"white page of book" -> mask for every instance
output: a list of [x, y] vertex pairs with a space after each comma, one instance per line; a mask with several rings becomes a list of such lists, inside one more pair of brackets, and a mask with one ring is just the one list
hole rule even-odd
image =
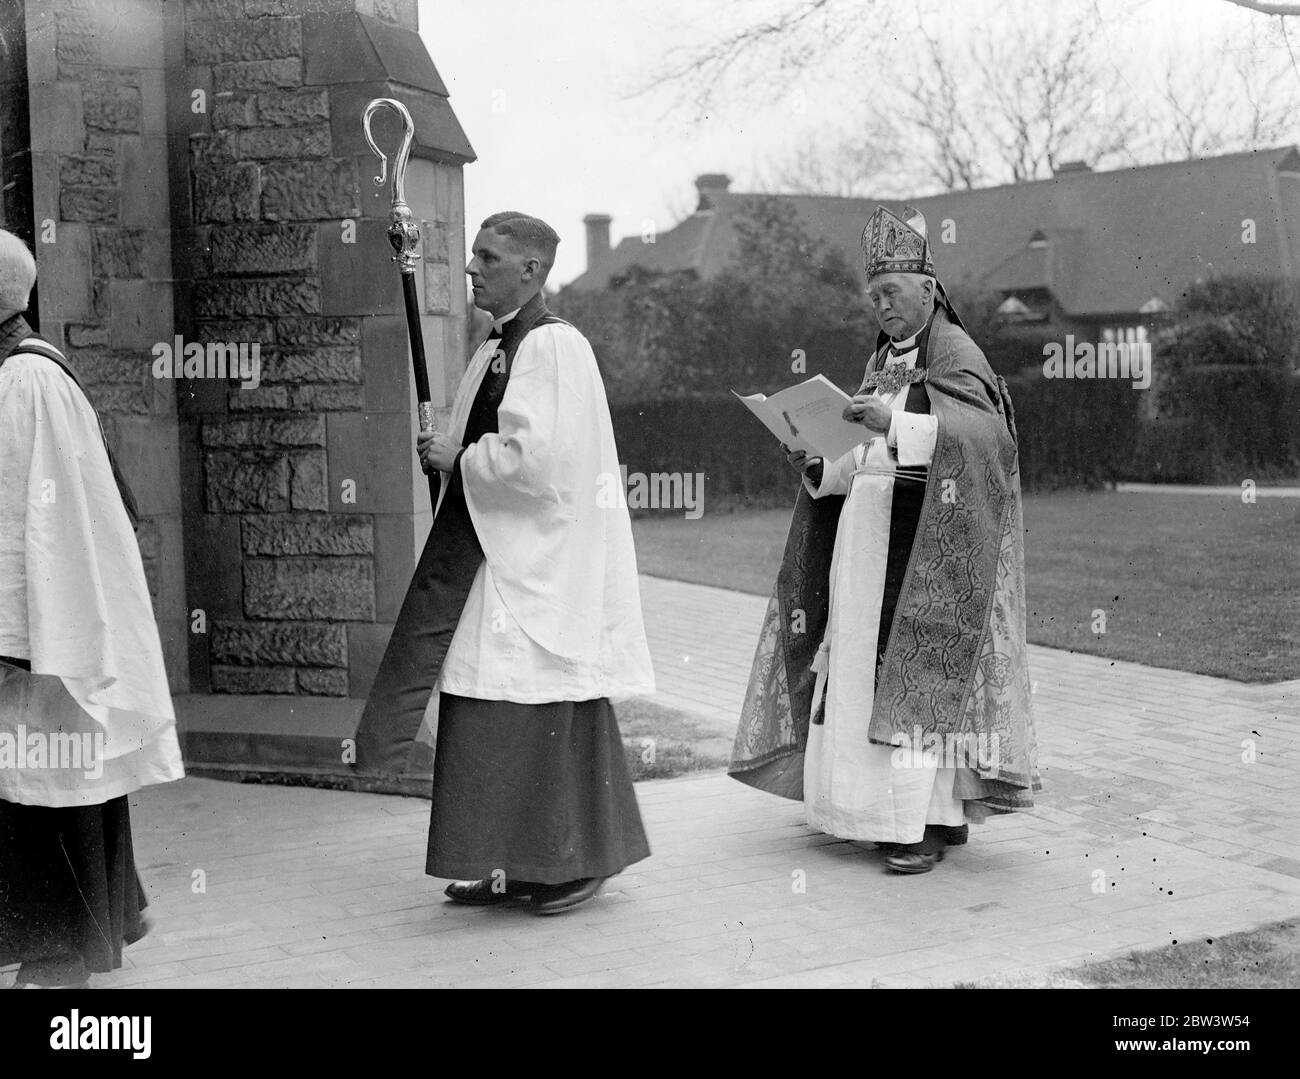
[[801, 449], [810, 455], [832, 461], [873, 436], [863, 426], [842, 419], [843, 410], [851, 403], [852, 398], [819, 373], [806, 381], [769, 396], [762, 394], [745, 395], [735, 394], [760, 420], [777, 439], [793, 450]]

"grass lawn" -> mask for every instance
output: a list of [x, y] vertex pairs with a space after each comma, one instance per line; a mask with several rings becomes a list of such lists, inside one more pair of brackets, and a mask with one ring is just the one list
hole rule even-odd
[[[1090, 987], [1139, 989], [1154, 988], [1196, 989], [1207, 988], [1245, 989], [1294, 988], [1300, 984], [1300, 921], [1293, 920], [1219, 938], [1182, 942], [1150, 951], [1135, 952], [1124, 958], [1081, 966], [1068, 973]], [[1242, 1028], [1239, 1037], [1248, 1037], [1246, 1028]]]
[[[1249, 682], [1270, 682], [1300, 678], [1300, 499], [1264, 498], [1249, 506], [1230, 496], [1155, 493], [1067, 492], [1025, 497], [1028, 636], [1032, 643]], [[789, 515], [788, 509], [706, 513], [696, 521], [666, 514], [633, 520], [639, 565], [648, 574], [768, 595], [780, 561]], [[1105, 633], [1093, 633], [1094, 610], [1105, 611]]]
[[691, 773], [723, 770], [730, 761], [731, 738], [721, 739], [703, 723], [687, 713], [670, 708], [644, 697], [617, 702], [615, 708], [633, 781], [668, 778]]
[[[1003, 974], [956, 984], [956, 988], [1236, 989], [1294, 988], [1300, 984], [1300, 921], [1290, 920], [1216, 938], [1180, 942], [1151, 950], [1131, 952], [1128, 956], [1035, 975]], [[1215, 1037], [1249, 1037], [1249, 1028], [1232, 1028]]]

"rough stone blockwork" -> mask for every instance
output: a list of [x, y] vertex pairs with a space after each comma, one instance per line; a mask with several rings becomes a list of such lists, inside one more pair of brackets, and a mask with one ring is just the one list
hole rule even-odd
[[[373, 469], [356, 427], [331, 415], [401, 408], [401, 422], [409, 422], [403, 387], [368, 385], [363, 346], [374, 334], [365, 317], [387, 301], [359, 277], [360, 302], [338, 283], [367, 272], [358, 246], [382, 228], [388, 200], [375, 201], [368, 177], [373, 161], [360, 136], [360, 112], [367, 97], [413, 95], [434, 111], [416, 124], [428, 133], [449, 118], [442, 84], [418, 41], [416, 0], [185, 0], [177, 49], [185, 70], [176, 84], [205, 103], [175, 121], [174, 163], [188, 181], [185, 222], [190, 234], [190, 336], [202, 344], [256, 347], [258, 378], [197, 386], [186, 409], [197, 428], [193, 512], [237, 526], [240, 541], [213, 552], [212, 586], [240, 597], [212, 627], [201, 662], [216, 692], [346, 695], [358, 648], [349, 646], [347, 623], [375, 622], [376, 522], [371, 514], [348, 512], [341, 483], [365, 467], [371, 483], [411, 484]], [[114, 161], [88, 152], [63, 162], [75, 211], [90, 226], [115, 212]], [[430, 233], [441, 270], [447, 262], [445, 232], [461, 229], [459, 174], [437, 196], [426, 190], [421, 217], [438, 217]], [[84, 123], [103, 134], [139, 120], [130, 83], [97, 98]], [[145, 258], [128, 237], [96, 238], [96, 258], [106, 265], [132, 267]], [[450, 274], [433, 278], [434, 313], [451, 315]], [[100, 369], [115, 371], [113, 354], [100, 341], [86, 341]], [[401, 502], [362, 492], [371, 505]], [[392, 348], [386, 338], [382, 361], [393, 364]], [[391, 81], [390, 70], [404, 72], [405, 85]], [[430, 345], [440, 355], [442, 327]], [[468, 154], [462, 135], [453, 153]], [[434, 201], [449, 208], [435, 216]]]
[[322, 8], [288, 0], [188, 0], [183, 45], [191, 83], [212, 88], [207, 118], [188, 137], [196, 260], [193, 316], [201, 340], [257, 344], [261, 367], [258, 386], [225, 388], [225, 415], [206, 413], [200, 417], [204, 512], [239, 516], [242, 546], [217, 557], [240, 560], [244, 621], [219, 621], [208, 639], [211, 687], [216, 692], [346, 695], [348, 691], [346, 620], [374, 620], [374, 525], [370, 516], [330, 515], [326, 413], [364, 408], [360, 318], [323, 317], [319, 227], [361, 215], [361, 200], [355, 159], [333, 154], [330, 86], [306, 84], [302, 12]]
[[22, 51], [6, 56], [0, 76], [0, 116], [20, 107], [27, 116], [23, 146], [27, 195], [23, 224], [7, 218], [18, 177], [2, 169], [7, 223], [33, 242], [38, 264], [37, 311], [42, 332], [61, 346], [102, 419], [108, 437], [141, 503], [140, 546], [173, 691], [189, 689], [184, 659], [184, 583], [180, 573], [180, 487], [175, 468], [174, 394], [151, 379], [152, 345], [172, 335], [171, 227], [165, 190], [167, 155], [163, 71], [162, 0], [116, 5], [67, 0], [38, 4], [7, 0], [0, 11], [8, 35], [22, 35]]

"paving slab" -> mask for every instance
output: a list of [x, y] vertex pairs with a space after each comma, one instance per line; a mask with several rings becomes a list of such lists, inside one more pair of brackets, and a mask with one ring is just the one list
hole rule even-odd
[[[127, 951], [123, 969], [93, 980], [105, 988], [530, 986], [893, 987], [943, 985], [997, 975], [1004, 984], [1064, 984], [1061, 968], [1182, 940], [1204, 939], [1300, 914], [1300, 802], [1294, 796], [1300, 764], [1300, 681], [1262, 687], [1032, 646], [1030, 657], [1045, 790], [1034, 812], [989, 820], [930, 875], [890, 875], [870, 845], [838, 840], [807, 828], [800, 805], [758, 792], [718, 774], [642, 783], [637, 788], [654, 854], [612, 881], [598, 899], [559, 918], [538, 919], [524, 906], [484, 910], [449, 905], [423, 869], [429, 802], [414, 797], [224, 782], [197, 778], [142, 790], [131, 798], [137, 860], [151, 900], [152, 933]], [[724, 733], [734, 730], [765, 599], [645, 576], [641, 587], [662, 700], [680, 703]]]

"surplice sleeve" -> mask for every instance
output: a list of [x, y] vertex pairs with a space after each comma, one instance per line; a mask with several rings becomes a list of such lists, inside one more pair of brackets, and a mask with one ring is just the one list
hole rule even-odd
[[[464, 449], [460, 457], [461, 477], [471, 504], [511, 504], [520, 510], [530, 500], [560, 501], [561, 473], [569, 452], [569, 440], [559, 422], [562, 385], [561, 335], [537, 329], [526, 337], [515, 357], [507, 387], [498, 410], [498, 433], [487, 433]], [[578, 413], [582, 402], [569, 393], [565, 406]]]
[[899, 466], [929, 466], [932, 459], [937, 439], [938, 420], [933, 414], [895, 411], [886, 438], [887, 445], [896, 451]]

